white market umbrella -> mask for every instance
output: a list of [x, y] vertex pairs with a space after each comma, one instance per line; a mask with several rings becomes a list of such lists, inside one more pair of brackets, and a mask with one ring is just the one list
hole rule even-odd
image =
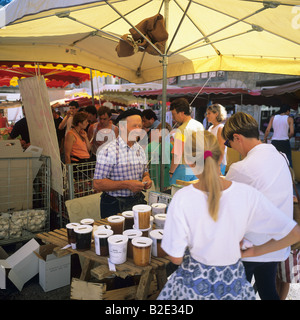
[[[167, 78], [181, 75], [221, 70], [226, 71], [237, 71], [258, 72], [300, 75], [300, 7], [300, 1], [294, 0], [269, 1], [253, 0], [104, 0], [100, 1], [60, 0], [15, 0], [0, 10], [0, 61], [22, 61], [72, 63], [109, 73], [136, 83], [144, 83], [163, 78], [163, 92], [165, 92]], [[159, 12], [164, 16], [169, 36], [165, 51], [156, 55], [140, 52], [128, 57], [119, 58], [115, 50], [120, 38], [143, 19], [153, 16]], [[166, 95], [163, 95], [162, 121], [164, 126], [165, 120]]]

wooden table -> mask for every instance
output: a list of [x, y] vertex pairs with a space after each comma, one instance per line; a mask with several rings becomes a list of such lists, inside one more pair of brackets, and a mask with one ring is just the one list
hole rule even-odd
[[[71, 289], [71, 299], [72, 297], [72, 289], [79, 288], [77, 293], [73, 291], [73, 299], [80, 299], [78, 292], [81, 298], [111, 300], [135, 299], [142, 300], [156, 298], [163, 287], [167, 280], [167, 275], [166, 268], [170, 262], [167, 256], [163, 258], [152, 257], [149, 266], [141, 267], [135, 265], [133, 259], [127, 258], [126, 262], [122, 264], [116, 265], [116, 271], [110, 271], [108, 265], [108, 257], [103, 257], [95, 254], [94, 244], [92, 241], [91, 249], [86, 251], [80, 251], [71, 248], [61, 249], [68, 244], [67, 237], [67, 232], [66, 228], [62, 228], [47, 232], [37, 234], [36, 237], [40, 239], [44, 242], [53, 244], [57, 246], [55, 253], [58, 257], [67, 254], [78, 254], [80, 258], [84, 258], [82, 268], [80, 279], [73, 279]], [[91, 276], [99, 280], [110, 278], [117, 276], [125, 279], [128, 276], [141, 276], [138, 285], [132, 286], [125, 288], [107, 291], [105, 284], [96, 284], [86, 283], [82, 285], [81, 281], [89, 281]], [[95, 222], [95, 225], [109, 224], [105, 218]], [[88, 296], [84, 296], [83, 287], [90, 287], [86, 291]], [[96, 292], [93, 297], [91, 294], [93, 290]], [[99, 265], [95, 267], [95, 264]]]

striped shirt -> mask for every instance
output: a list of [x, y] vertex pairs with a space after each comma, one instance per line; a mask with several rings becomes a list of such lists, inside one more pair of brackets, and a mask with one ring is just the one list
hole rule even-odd
[[[138, 143], [134, 143], [133, 147], [129, 147], [119, 135], [118, 138], [113, 140], [108, 144], [98, 153], [97, 158], [94, 176], [94, 180], [103, 179], [108, 179], [116, 181], [133, 180], [137, 180], [141, 181], [145, 172], [148, 172], [146, 155], [142, 147]], [[132, 196], [135, 194], [128, 189], [121, 189], [123, 190], [107, 191], [108, 194], [115, 197], [125, 197]]]

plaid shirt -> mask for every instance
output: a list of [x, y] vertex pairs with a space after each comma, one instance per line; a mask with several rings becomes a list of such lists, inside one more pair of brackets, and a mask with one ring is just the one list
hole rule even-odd
[[[142, 147], [138, 143], [134, 143], [133, 147], [129, 147], [119, 135], [118, 137], [104, 147], [97, 156], [96, 166], [95, 168], [94, 179], [108, 179], [116, 181], [131, 180], [137, 180], [142, 181], [142, 178], [145, 172], [148, 172], [147, 161], [146, 155]], [[123, 189], [121, 190], [109, 191], [108, 194], [115, 197], [125, 197], [132, 196], [135, 194], [128, 189]]]

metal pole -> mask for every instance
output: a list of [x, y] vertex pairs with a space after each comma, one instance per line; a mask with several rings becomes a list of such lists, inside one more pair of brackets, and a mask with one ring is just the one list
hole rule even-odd
[[93, 79], [92, 69], [90, 69], [90, 78], [91, 86], [92, 100], [92, 105], [95, 106], [94, 95]]
[[[162, 94], [162, 110], [161, 115], [162, 143], [161, 141], [162, 148], [161, 153], [160, 174], [160, 191], [162, 192], [164, 188], [164, 165], [163, 161], [165, 153], [165, 143], [166, 137], [165, 132], [166, 124], [166, 117], [167, 89], [167, 71], [168, 59], [166, 49], [167, 51], [167, 43], [166, 43], [164, 55], [162, 57], [163, 73]], [[169, 4], [170, 0], [166, 0], [165, 3], [164, 11], [165, 25], [167, 32], [168, 30], [169, 16]]]

